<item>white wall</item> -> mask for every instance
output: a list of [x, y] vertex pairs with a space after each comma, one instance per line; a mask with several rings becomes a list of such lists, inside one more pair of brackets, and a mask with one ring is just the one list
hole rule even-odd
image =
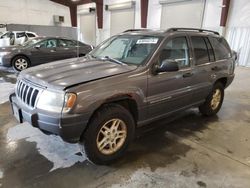
[[[103, 27], [102, 29], [98, 29], [97, 24], [97, 19], [96, 22], [96, 45], [97, 45], [103, 41], [110, 37], [110, 30], [111, 26], [110, 22], [111, 18], [111, 14], [110, 11], [106, 11], [104, 6], [103, 9]], [[141, 24], [140, 15], [140, 0], [135, 0], [135, 28], [140, 28]], [[126, 2], [129, 0], [104, 0], [104, 5], [111, 5], [110, 4]], [[85, 4], [77, 7], [78, 12], [84, 9], [91, 7], [95, 7], [95, 3], [88, 3], [90, 4]], [[80, 26], [80, 17], [78, 14], [78, 26]], [[120, 21], [124, 21], [126, 20], [122, 20]], [[124, 19], [126, 19], [125, 17]]]
[[203, 28], [209, 29], [211, 30], [220, 31], [220, 22], [222, 7], [222, 0], [206, 0], [205, 10], [204, 15], [203, 24]]
[[148, 9], [147, 26], [150, 29], [160, 29], [161, 19], [161, 17], [162, 5], [160, 5], [158, 0], [149, 0]]
[[[99, 42], [100, 42], [110, 37], [110, 29], [111, 25], [110, 23], [111, 15], [110, 11], [106, 11], [104, 6], [103, 17], [104, 17], [103, 24], [103, 28], [104, 29], [96, 31], [98, 32], [98, 36], [97, 38]], [[141, 28], [141, 18], [140, 13], [141, 15], [140, 6], [141, 8], [140, 1], [140, 0], [134, 0], [135, 2], [135, 28]], [[127, 2], [129, 0], [104, 0], [104, 5], [107, 5], [117, 3]], [[126, 21], [124, 17], [124, 20], [120, 20], [122, 21]], [[132, 27], [131, 29], [133, 29]]]
[[53, 15], [57, 15], [64, 16], [65, 22], [61, 25], [64, 26], [71, 26], [70, 11], [68, 7], [52, 2], [48, 0], [0, 0], [0, 23], [12, 24], [18, 24], [41, 25], [54, 25], [53, 16]]
[[250, 1], [248, 0], [232, 0], [231, 3], [229, 11], [227, 26], [226, 31], [226, 36], [232, 49], [236, 51], [238, 54], [239, 65], [243, 66], [247, 66], [250, 67]]
[[228, 23], [227, 27], [250, 27], [250, 1], [248, 0], [232, 0], [231, 3], [229, 12]]

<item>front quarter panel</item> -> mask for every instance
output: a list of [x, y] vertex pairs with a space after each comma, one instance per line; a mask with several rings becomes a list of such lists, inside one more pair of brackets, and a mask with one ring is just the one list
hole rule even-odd
[[113, 101], [122, 100], [128, 98], [132, 99], [136, 102], [139, 114], [138, 115], [138, 120], [143, 119], [146, 113], [146, 102], [147, 80], [147, 71], [140, 70], [136, 69], [138, 70], [131, 73], [127, 73], [111, 77], [90, 82], [83, 84], [67, 89], [67, 92], [73, 92], [77, 94], [77, 100], [75, 106], [70, 113], [84, 114], [89, 113], [87, 114], [92, 114], [96, 110], [102, 105]]

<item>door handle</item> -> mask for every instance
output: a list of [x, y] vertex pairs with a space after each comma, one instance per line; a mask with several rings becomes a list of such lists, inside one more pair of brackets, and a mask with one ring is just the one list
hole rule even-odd
[[221, 69], [217, 66], [213, 67], [210, 69], [214, 71], [219, 71]]
[[50, 50], [50, 52], [56, 52], [56, 50]]
[[185, 78], [193, 76], [193, 73], [190, 72], [188, 73], [183, 74], [183, 78]]

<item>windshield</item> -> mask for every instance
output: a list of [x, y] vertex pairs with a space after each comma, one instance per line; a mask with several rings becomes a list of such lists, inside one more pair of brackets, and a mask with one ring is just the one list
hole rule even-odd
[[37, 39], [33, 39], [29, 40], [23, 44], [21, 45], [25, 47], [30, 47], [39, 42], [43, 40], [40, 38], [35, 38]]
[[138, 65], [142, 64], [147, 57], [154, 51], [159, 42], [160, 37], [150, 36], [141, 36], [143, 35], [137, 36], [126, 35], [124, 36], [117, 36], [113, 37], [100, 45], [91, 52], [90, 55], [95, 58], [112, 58], [126, 64], [133, 64]]

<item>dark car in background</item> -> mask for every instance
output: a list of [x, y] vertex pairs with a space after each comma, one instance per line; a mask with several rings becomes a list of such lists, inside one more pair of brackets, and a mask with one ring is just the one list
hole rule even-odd
[[0, 48], [0, 65], [7, 67], [13, 67], [16, 71], [21, 71], [29, 67], [50, 62], [65, 59], [83, 56], [90, 52], [94, 48], [90, 45], [88, 45], [81, 42], [64, 38], [56, 37], [37, 37], [28, 41], [22, 45], [8, 47]]

